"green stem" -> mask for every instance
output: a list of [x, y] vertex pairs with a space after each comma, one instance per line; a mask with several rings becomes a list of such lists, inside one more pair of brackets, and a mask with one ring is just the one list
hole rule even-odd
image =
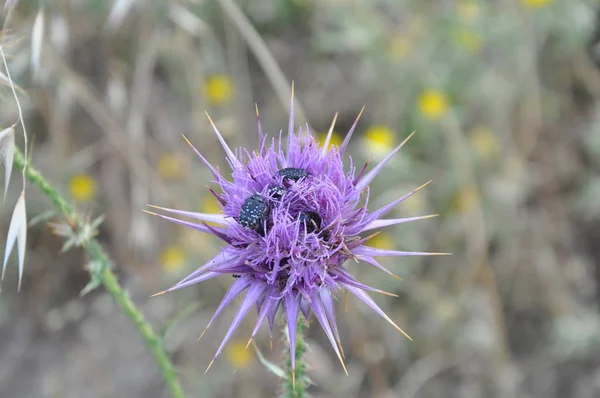
[[[115, 275], [111, 269], [112, 264], [103, 248], [97, 240], [91, 239], [83, 245], [91, 260], [99, 264], [99, 271], [95, 276], [99, 278], [109, 294], [113, 297], [127, 317], [131, 319], [148, 348], [152, 351], [160, 371], [170, 391], [173, 398], [184, 398], [185, 395], [176, 375], [175, 369], [161, 339], [157, 335], [142, 313], [136, 307], [129, 297], [127, 293], [120, 285]], [[54, 205], [70, 222], [75, 224], [80, 229], [85, 226], [85, 222], [74, 210], [54, 186], [49, 183], [35, 168], [28, 164], [25, 173], [28, 180], [39, 187], [45, 195], [51, 200]], [[23, 154], [19, 149], [15, 147], [14, 165], [22, 170], [25, 166]]]
[[[292, 370], [290, 358], [287, 361], [286, 372], [287, 376], [285, 383], [285, 391], [283, 395], [284, 398], [302, 398], [306, 397], [307, 378], [306, 373], [307, 366], [303, 360], [303, 356], [307, 350], [307, 345], [304, 339], [304, 331], [306, 327], [305, 320], [301, 317], [299, 317], [297, 326], [296, 335], [295, 366], [295, 371]], [[287, 351], [289, 355], [289, 349]]]

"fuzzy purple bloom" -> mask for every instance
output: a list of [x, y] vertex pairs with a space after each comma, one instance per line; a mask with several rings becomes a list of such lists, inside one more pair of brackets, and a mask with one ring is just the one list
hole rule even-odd
[[[231, 150], [209, 117], [212, 126], [226, 153], [232, 172], [232, 181], [228, 180], [192, 146], [202, 161], [212, 173], [222, 193], [212, 192], [222, 209], [223, 214], [209, 214], [159, 208], [174, 215], [195, 219], [201, 222], [191, 222], [163, 215], [158, 216], [221, 238], [226, 243], [220, 253], [164, 293], [205, 281], [224, 274], [233, 274], [235, 279], [207, 326], [237, 297], [246, 292], [232, 323], [215, 355], [219, 355], [243, 319], [254, 306], [258, 311], [258, 319], [251, 336], [252, 340], [266, 318], [271, 336], [279, 308], [284, 312], [290, 338], [291, 363], [294, 369], [296, 325], [299, 314], [307, 318], [313, 313], [325, 332], [343, 366], [341, 346], [334, 310], [334, 293], [344, 289], [356, 296], [408, 337], [380, 308], [368, 295], [367, 291], [384, 292], [358, 282], [343, 265], [347, 259], [360, 260], [394, 276], [374, 258], [381, 256], [405, 256], [434, 255], [439, 253], [408, 252], [378, 249], [365, 245], [371, 236], [361, 236], [365, 231], [431, 217], [427, 216], [398, 219], [380, 219], [422, 187], [377, 210], [371, 211], [367, 208], [369, 197], [369, 184], [409, 137], [368, 173], [366, 164], [357, 174], [350, 157], [350, 167], [345, 170], [342, 158], [358, 122], [360, 114], [340, 146], [329, 146], [333, 123], [323, 146], [319, 146], [306, 127], [294, 132], [293, 96], [285, 150], [282, 137], [268, 139], [263, 132], [257, 110], [259, 149], [251, 153], [244, 149]], [[218, 223], [214, 227], [205, 222]]]

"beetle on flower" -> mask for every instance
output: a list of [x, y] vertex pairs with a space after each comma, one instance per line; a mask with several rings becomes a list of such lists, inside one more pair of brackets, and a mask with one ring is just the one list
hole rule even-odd
[[[348, 170], [344, 169], [343, 156], [360, 118], [360, 113], [340, 146], [329, 145], [333, 130], [333, 123], [321, 147], [310, 134], [307, 127], [294, 130], [293, 92], [286, 149], [280, 136], [269, 140], [263, 131], [257, 109], [259, 149], [251, 153], [245, 149], [231, 150], [213, 122], [208, 118], [217, 137], [224, 149], [232, 172], [232, 181], [228, 180], [190, 144], [201, 160], [212, 173], [222, 192], [211, 191], [222, 209], [222, 214], [197, 213], [153, 206], [165, 212], [198, 220], [192, 222], [150, 212], [163, 218], [218, 237], [226, 243], [220, 253], [172, 287], [158, 294], [169, 292], [226, 274], [233, 274], [235, 278], [205, 330], [211, 325], [216, 317], [237, 297], [246, 292], [234, 318], [214, 357], [219, 356], [242, 320], [254, 306], [258, 308], [258, 317], [251, 341], [266, 318], [272, 336], [276, 315], [280, 309], [285, 315], [289, 335], [291, 366], [295, 367], [295, 347], [297, 320], [301, 313], [307, 320], [312, 312], [322, 327], [345, 370], [334, 309], [334, 294], [344, 289], [360, 299], [406, 336], [411, 338], [392, 321], [367, 293], [381, 291], [357, 281], [343, 265], [348, 259], [361, 260], [395, 277], [375, 259], [379, 256], [415, 256], [441, 254], [377, 249], [367, 245], [369, 238], [365, 233], [383, 227], [429, 218], [434, 215], [394, 219], [381, 218], [427, 184], [384, 206], [372, 211], [368, 209], [370, 183], [410, 137], [406, 139], [369, 172], [366, 163], [357, 174], [351, 159]], [[207, 222], [219, 224], [212, 227]]]

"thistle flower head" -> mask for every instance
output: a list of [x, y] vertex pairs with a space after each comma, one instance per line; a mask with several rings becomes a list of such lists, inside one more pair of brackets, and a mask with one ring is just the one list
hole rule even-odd
[[[351, 160], [348, 168], [344, 167], [343, 156], [360, 117], [355, 122], [339, 147], [329, 145], [333, 123], [322, 147], [310, 134], [307, 126], [295, 131], [292, 101], [286, 145], [281, 134], [271, 139], [263, 133], [257, 111], [259, 142], [258, 150], [251, 152], [245, 149], [231, 150], [210, 118], [213, 129], [225, 151], [232, 173], [228, 180], [194, 148], [201, 160], [212, 173], [221, 192], [211, 190], [222, 209], [222, 214], [197, 213], [163, 208], [159, 209], [177, 216], [192, 218], [200, 222], [187, 221], [165, 215], [161, 217], [218, 237], [225, 243], [220, 253], [165, 292], [172, 291], [226, 274], [233, 274], [234, 280], [207, 327], [236, 297], [244, 295], [233, 321], [215, 355], [219, 355], [244, 317], [255, 306], [258, 310], [258, 319], [251, 340], [266, 319], [272, 336], [276, 314], [280, 311], [285, 314], [290, 340], [291, 361], [294, 368], [296, 324], [298, 316], [310, 317], [311, 311], [322, 327], [343, 365], [340, 341], [334, 310], [334, 294], [345, 289], [364, 302], [399, 330], [406, 335], [380, 308], [366, 292], [379, 290], [358, 282], [343, 265], [349, 259], [365, 262], [393, 275], [375, 259], [379, 256], [407, 256], [437, 254], [376, 249], [368, 246], [369, 230], [430, 217], [426, 216], [400, 219], [380, 219], [389, 211], [416, 192], [419, 188], [381, 208], [369, 211], [369, 184], [408, 138], [372, 169], [367, 172], [368, 164], [357, 171]], [[219, 224], [212, 227], [207, 222]]]

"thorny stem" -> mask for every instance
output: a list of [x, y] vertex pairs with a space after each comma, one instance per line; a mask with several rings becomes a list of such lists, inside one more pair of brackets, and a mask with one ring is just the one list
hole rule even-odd
[[[175, 369], [161, 339], [157, 335], [142, 313], [134, 304], [127, 293], [120, 285], [115, 275], [112, 271], [112, 262], [98, 241], [92, 238], [83, 245], [91, 260], [97, 262], [100, 266], [100, 272], [96, 275], [100, 280], [108, 292], [116, 301], [126, 316], [130, 318], [147, 346], [153, 354], [156, 362], [173, 398], [184, 398], [185, 395], [176, 375]], [[47, 180], [31, 165], [27, 165], [24, 173], [30, 182], [38, 186], [41, 190], [52, 202], [57, 209], [80, 229], [86, 225], [84, 221], [51, 183]], [[19, 148], [15, 148], [14, 159], [14, 165], [23, 171], [25, 167], [25, 158]]]
[[[307, 364], [303, 360], [303, 356], [307, 350], [307, 345], [304, 339], [304, 331], [306, 327], [306, 321], [301, 317], [299, 317], [297, 326], [296, 335], [295, 366], [295, 373], [291, 367], [291, 360], [289, 357], [286, 363], [286, 368], [285, 391], [281, 398], [306, 398], [306, 389], [308, 382], [306, 375]], [[289, 354], [289, 350], [287, 350], [288, 356]], [[287, 325], [284, 326], [287, 330]]]

